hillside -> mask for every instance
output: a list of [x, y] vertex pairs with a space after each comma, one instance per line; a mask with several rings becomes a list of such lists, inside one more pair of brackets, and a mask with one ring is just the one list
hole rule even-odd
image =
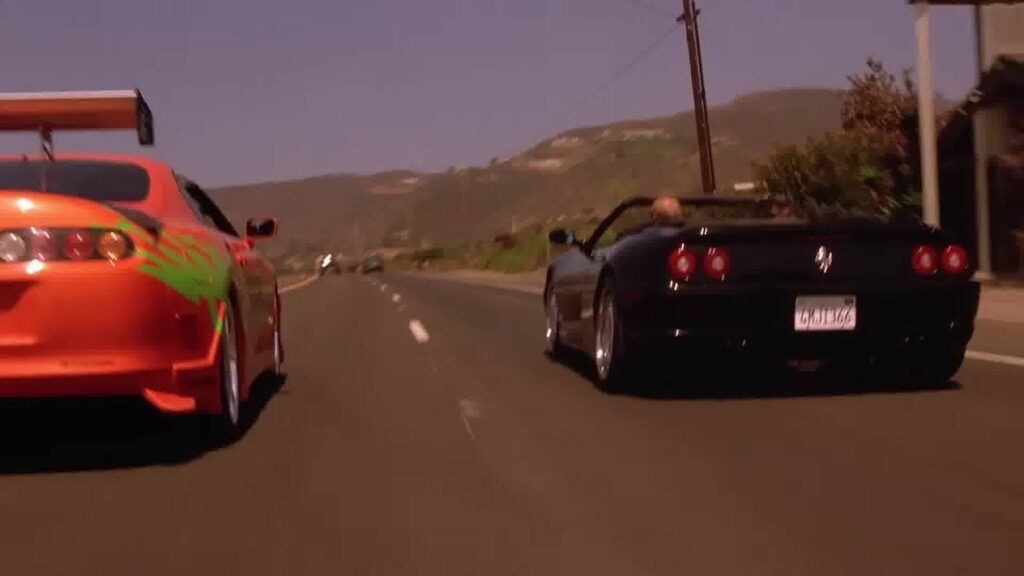
[[[571, 130], [544, 141], [514, 158], [495, 158], [490, 165], [431, 174], [397, 171], [371, 175], [328, 175], [303, 180], [258, 184], [218, 189], [211, 192], [234, 220], [241, 221], [250, 214], [273, 214], [281, 220], [281, 238], [267, 249], [272, 253], [322, 249], [351, 253], [377, 247], [453, 245], [490, 237], [498, 232], [513, 231], [537, 221], [604, 209], [628, 195], [670, 192], [687, 195], [699, 193], [700, 179], [693, 111], [666, 117], [636, 120]], [[796, 143], [838, 127], [842, 92], [833, 90], [797, 89], [754, 93], [710, 110], [718, 185], [723, 191], [750, 178], [752, 163], [765, 157], [776, 145]]]

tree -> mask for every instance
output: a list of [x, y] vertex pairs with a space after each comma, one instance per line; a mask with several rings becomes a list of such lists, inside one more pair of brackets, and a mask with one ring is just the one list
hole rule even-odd
[[909, 70], [903, 70], [903, 87], [897, 85], [895, 76], [887, 71], [880, 61], [870, 58], [867, 62], [868, 72], [847, 77], [851, 86], [845, 93], [841, 111], [842, 131], [857, 133], [885, 140], [899, 153], [906, 154], [910, 142], [908, 132], [915, 129], [907, 123], [909, 118], [916, 117], [916, 90]]
[[810, 139], [801, 147], [790, 146], [777, 150], [766, 163], [754, 169], [769, 193], [788, 197], [799, 211], [809, 215], [872, 215], [889, 217], [906, 213], [920, 213], [920, 177], [918, 155], [916, 91], [909, 70], [904, 70], [902, 86], [877, 59], [869, 58], [865, 73], [847, 77], [851, 85], [844, 94], [841, 110], [841, 131], [818, 139]]

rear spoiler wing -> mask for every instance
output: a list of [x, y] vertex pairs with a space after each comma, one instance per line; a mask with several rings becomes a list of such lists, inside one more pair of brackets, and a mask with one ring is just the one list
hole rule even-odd
[[150, 146], [154, 144], [153, 115], [140, 90], [131, 90], [97, 91], [72, 91], [25, 93], [0, 93], [0, 132], [38, 132], [43, 140], [43, 151], [52, 158], [52, 131], [126, 130], [135, 130], [140, 146]]

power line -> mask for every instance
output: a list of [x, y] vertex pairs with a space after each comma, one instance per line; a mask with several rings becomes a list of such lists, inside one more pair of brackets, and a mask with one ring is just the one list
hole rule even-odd
[[569, 117], [579, 109], [586, 105], [595, 98], [599, 96], [606, 90], [627, 74], [655, 51], [672, 36], [675, 31], [680, 28], [680, 23], [675, 23], [653, 43], [626, 64], [615, 71], [610, 78], [595, 90], [577, 101], [569, 110], [565, 115], [565, 118]]
[[627, 3], [640, 8], [659, 15], [675, 19], [679, 15], [667, 9], [653, 4], [650, 4], [642, 0], [623, 0]]

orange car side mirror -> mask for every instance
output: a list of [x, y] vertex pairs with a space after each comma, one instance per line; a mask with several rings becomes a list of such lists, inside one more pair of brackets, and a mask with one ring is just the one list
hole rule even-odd
[[246, 240], [251, 241], [257, 239], [267, 239], [277, 235], [278, 225], [277, 220], [273, 218], [251, 218], [246, 224], [245, 232]]

